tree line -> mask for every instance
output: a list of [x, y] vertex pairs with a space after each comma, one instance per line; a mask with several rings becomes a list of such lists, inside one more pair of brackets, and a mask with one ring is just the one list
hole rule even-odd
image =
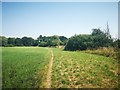
[[50, 36], [44, 36], [40, 35], [37, 39], [34, 39], [31, 37], [14, 38], [8, 37], [10, 38], [3, 37], [5, 36], [0, 36], [0, 46], [5, 46], [3, 47], [12, 46], [34, 46], [47, 47], [51, 47], [62, 46], [60, 45], [65, 46], [64, 50], [68, 50], [73, 51], [78, 50], [95, 49], [102, 47], [107, 47], [111, 46], [112, 47], [116, 47], [120, 48], [120, 39], [114, 40], [113, 39], [108, 31], [106, 32], [103, 31], [98, 28], [99, 29], [91, 29], [93, 30], [91, 34], [83, 34], [75, 35], [69, 38], [68, 38], [64, 36], [56, 36], [58, 35]]
[[55, 36], [44, 36], [40, 35], [37, 39], [33, 39], [32, 37], [28, 37], [16, 38], [10, 38], [12, 37], [7, 38], [4, 36], [0, 36], [0, 46], [8, 47], [11, 46], [41, 46], [42, 47], [53, 46], [66, 45], [66, 44], [68, 40], [68, 38], [67, 37], [54, 35]]
[[109, 46], [113, 47], [120, 48], [120, 40], [119, 39], [115, 40], [112, 39], [110, 34], [109, 31], [104, 32], [98, 28], [99, 29], [93, 29], [92, 33], [90, 35], [86, 34], [87, 35], [83, 34], [85, 35], [81, 34], [79, 35], [75, 35], [70, 38], [69, 39], [68, 43], [67, 44], [64, 49], [64, 50], [68, 50], [72, 51], [79, 50], [94, 49], [96, 49], [102, 47], [109, 47]]

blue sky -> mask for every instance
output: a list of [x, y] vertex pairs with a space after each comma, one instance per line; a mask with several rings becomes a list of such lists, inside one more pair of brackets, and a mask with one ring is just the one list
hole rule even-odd
[[53, 35], [60, 35], [68, 37], [74, 36], [72, 35], [77, 34], [89, 34], [91, 33], [93, 28], [100, 28], [105, 31], [107, 22], [108, 20], [111, 35], [113, 36], [111, 37], [117, 37], [118, 31], [118, 3], [116, 2], [71, 2], [16, 2], [18, 3], [12, 2], [3, 2], [2, 5], [2, 35], [6, 36], [7, 37], [20, 37], [27, 36], [31, 37], [36, 38], [40, 35], [50, 36]]
[[2, 3], [0, 1], [0, 34], [2, 34]]
[[120, 40], [120, 1], [118, 4], [118, 18], [119, 16], [118, 21], [118, 37]]
[[118, 2], [120, 0], [0, 0], [3, 2]]

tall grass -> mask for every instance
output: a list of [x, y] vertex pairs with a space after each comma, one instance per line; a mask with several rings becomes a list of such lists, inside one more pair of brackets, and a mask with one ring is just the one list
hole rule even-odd
[[93, 54], [102, 55], [108, 57], [113, 57], [111, 58], [117, 59], [118, 55], [118, 49], [111, 47], [102, 47], [97, 49], [91, 50], [82, 51], [84, 52]]

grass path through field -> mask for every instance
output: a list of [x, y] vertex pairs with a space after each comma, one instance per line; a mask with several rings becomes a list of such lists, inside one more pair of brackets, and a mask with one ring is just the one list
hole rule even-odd
[[51, 53], [51, 57], [50, 62], [48, 68], [47, 78], [46, 83], [46, 88], [50, 88], [51, 86], [51, 80], [52, 72], [52, 68], [53, 64], [54, 56], [52, 49], [49, 49]]

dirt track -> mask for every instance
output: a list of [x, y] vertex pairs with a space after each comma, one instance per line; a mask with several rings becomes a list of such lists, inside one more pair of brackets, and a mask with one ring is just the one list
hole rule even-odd
[[52, 70], [53, 63], [54, 57], [53, 52], [50, 48], [51, 56], [51, 58], [49, 63], [47, 76], [46, 84], [46, 88], [51, 88], [51, 85], [52, 81], [51, 83]]

